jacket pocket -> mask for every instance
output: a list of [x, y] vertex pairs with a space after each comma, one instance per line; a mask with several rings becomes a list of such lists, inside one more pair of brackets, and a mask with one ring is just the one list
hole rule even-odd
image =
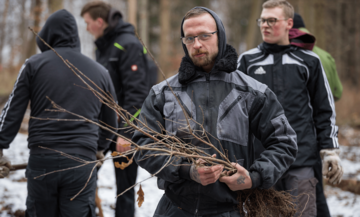
[[[176, 135], [176, 136], [180, 137], [189, 135], [189, 131], [185, 113], [187, 114], [188, 119], [191, 129], [194, 130], [196, 126], [196, 108], [193, 102], [187, 93], [179, 91], [174, 91], [176, 97], [174, 95], [171, 91], [166, 91], [165, 94], [164, 114], [165, 118], [165, 127], [168, 134]], [[177, 97], [179, 101], [175, 98]]]
[[168, 216], [167, 214], [172, 205], [171, 201], [168, 198], [165, 194], [164, 194], [160, 200], [155, 211], [154, 216], [155, 217], [163, 217]]
[[281, 115], [277, 117], [270, 121], [275, 129], [275, 135], [277, 139], [281, 142], [288, 142], [296, 135], [294, 130], [293, 130], [288, 122], [288, 121], [284, 114]]
[[29, 195], [26, 200], [26, 216], [29, 217], [37, 217], [36, 210], [35, 202]]
[[[316, 216], [317, 212], [316, 201], [316, 185], [319, 181], [314, 177], [312, 178], [303, 180], [299, 180], [298, 187], [297, 208], [298, 212], [302, 213], [302, 216], [310, 216], [308, 217]], [[295, 215], [298, 216], [300, 215]]]
[[28, 165], [26, 170], [26, 174], [28, 190], [28, 197], [30, 201], [32, 198], [36, 198], [41, 197], [45, 200], [47, 200], [48, 196], [47, 194], [44, 194], [44, 192], [48, 192], [48, 187], [47, 189], [48, 183], [48, 177], [44, 176], [40, 176], [45, 174], [47, 170], [38, 168], [34, 169], [30, 169]]
[[[94, 198], [92, 197], [90, 197], [88, 202], [89, 210], [88, 216], [91, 217], [89, 216], [93, 217], [91, 216], [96, 216], [96, 203]], [[101, 203], [100, 204], [101, 206]]]
[[248, 114], [246, 103], [247, 94], [237, 89], [233, 89], [228, 95], [221, 103], [219, 106], [218, 118], [217, 121], [217, 135], [219, 139], [245, 146], [247, 146], [248, 142], [249, 123]]

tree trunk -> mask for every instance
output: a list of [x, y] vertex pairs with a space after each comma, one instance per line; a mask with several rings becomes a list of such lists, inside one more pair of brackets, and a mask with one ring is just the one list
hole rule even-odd
[[139, 14], [140, 12], [139, 21], [139, 26], [140, 36], [142, 40], [147, 47], [149, 46], [148, 41], [149, 36], [148, 35], [148, 18], [149, 20], [148, 11], [148, 0], [140, 0], [139, 5]]
[[324, 0], [317, 0], [315, 4], [315, 12], [316, 10], [315, 17], [315, 21], [316, 19], [315, 26], [315, 31], [316, 29], [315, 35], [317, 40], [316, 41], [316, 45], [320, 47], [321, 48], [326, 49], [326, 38], [325, 19], [325, 10], [327, 10]]
[[128, 22], [132, 24], [135, 28], [136, 30], [137, 26], [137, 12], [136, 14], [137, 10], [137, 0], [128, 0]]
[[28, 46], [28, 41], [29, 31], [27, 28], [27, 24], [26, 12], [26, 8], [25, 6], [26, 0], [21, 0], [21, 23], [19, 26], [19, 31], [20, 35], [19, 37], [21, 40], [22, 41], [21, 46], [20, 52], [21, 52], [20, 62], [21, 64], [25, 61], [26, 57], [26, 53]]
[[63, 9], [63, 0], [48, 0], [48, 6], [50, 15], [51, 14], [57, 11], [58, 10]]
[[6, 32], [6, 24], [7, 16], [9, 5], [9, 0], [6, 0], [4, 4], [5, 4], [5, 6], [3, 10], [2, 18], [1, 22], [1, 26], [0, 26], [2, 31], [0, 31], [0, 65], [2, 65], [3, 64], [2, 59], [2, 52], [4, 44]]
[[248, 28], [246, 42], [247, 50], [254, 48], [257, 44], [256, 45], [256, 40], [259, 33], [259, 28], [256, 23], [256, 18], [257, 20], [260, 16], [262, 8], [262, 0], [253, 0], [252, 3], [250, 18]]
[[[31, 12], [34, 18], [34, 24], [33, 28], [35, 32], [39, 32], [40, 30], [40, 23], [41, 19], [42, 7], [41, 9], [42, 4], [41, 0], [35, 0], [35, 4]], [[36, 54], [37, 49], [36, 38], [32, 33], [31, 38], [31, 39], [29, 43], [29, 47], [27, 53], [27, 58], [35, 54]]]
[[160, 41], [160, 65], [162, 69], [166, 75], [171, 72], [167, 71], [169, 70], [168, 58], [169, 54], [168, 55], [169, 49], [169, 40], [168, 36], [170, 35], [170, 1], [168, 0], [160, 0], [160, 24], [161, 28]]

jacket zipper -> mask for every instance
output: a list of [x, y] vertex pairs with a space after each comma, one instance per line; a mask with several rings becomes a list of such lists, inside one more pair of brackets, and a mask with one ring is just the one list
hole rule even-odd
[[242, 97], [239, 95], [230, 105], [226, 110], [222, 116], [220, 117], [219, 122], [223, 120], [225, 117], [236, 104], [240, 101]]
[[[207, 93], [208, 94], [207, 97], [206, 108], [206, 112], [205, 117], [209, 117], [209, 105], [210, 91], [209, 86], [210, 86], [209, 82], [210, 84], [210, 72], [205, 74], [206, 76]], [[206, 118], [205, 123], [206, 128], [205, 129], [206, 131], [211, 132], [211, 130], [208, 123], [208, 118]]]
[[201, 186], [199, 183], [198, 190], [198, 196], [199, 194], [198, 199], [196, 207], [195, 214], [194, 216], [198, 216], [198, 212], [200, 201], [200, 196], [201, 198], [200, 191]]
[[[210, 81], [210, 73], [206, 73], [205, 76], [206, 76], [207, 90], [208, 95], [207, 97], [206, 112], [205, 117], [209, 117], [208, 112], [209, 103], [210, 93], [209, 85]], [[201, 184], [199, 184], [198, 189], [198, 198], [196, 207], [195, 212], [195, 216], [198, 216], [198, 211], [200, 203], [200, 199], [201, 195], [200, 192], [201, 188]], [[205, 120], [205, 126], [208, 126], [207, 119], [207, 118]], [[209, 128], [208, 129], [204, 129], [207, 130], [209, 132], [211, 132]]]
[[287, 126], [285, 121], [282, 117], [281, 120], [284, 126], [284, 133], [288, 139], [289, 140], [290, 140], [287, 134]]
[[183, 107], [190, 118], [192, 118], [192, 114], [191, 113], [180, 97], [178, 93], [176, 93], [176, 95], [179, 100], [181, 104], [182, 107], [183, 105]]

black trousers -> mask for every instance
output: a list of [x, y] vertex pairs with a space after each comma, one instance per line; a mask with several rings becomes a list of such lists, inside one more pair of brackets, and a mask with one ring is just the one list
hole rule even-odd
[[[138, 166], [134, 160], [133, 163], [129, 166], [123, 170], [115, 167], [115, 172], [117, 191], [117, 195], [118, 195], [136, 183], [137, 174]], [[135, 191], [133, 187], [124, 194], [117, 198], [116, 202], [115, 217], [134, 217], [135, 209]], [[113, 159], [114, 163], [117, 162], [120, 164], [123, 162], [128, 162], [128, 160], [122, 157], [122, 158]], [[105, 152], [110, 151], [112, 152], [116, 150], [116, 144], [111, 144], [110, 149]], [[127, 156], [130, 158], [132, 156]]]
[[202, 216], [187, 212], [182, 209], [175, 204], [164, 194], [162, 198], [160, 200], [153, 216], [154, 217], [195, 217], [193, 216], [200, 217], [242, 217], [239, 211], [237, 210], [230, 211], [222, 213], [216, 214], [202, 215]]
[[317, 216], [320, 217], [331, 217], [330, 214], [326, 199], [324, 194], [323, 185], [322, 166], [322, 162], [320, 156], [321, 155], [319, 155], [316, 163], [313, 168], [314, 168], [314, 174], [315, 178], [319, 181], [316, 186], [316, 198], [317, 212]]
[[300, 168], [290, 169], [286, 171], [283, 175], [274, 186], [274, 190], [284, 191], [288, 191], [292, 195], [296, 197], [296, 205], [297, 211], [294, 217], [304, 216], [309, 217], [313, 217], [317, 215], [316, 202], [316, 185], [318, 182], [314, 176], [313, 167], [302, 167]]
[[[319, 153], [320, 151], [319, 149], [317, 153], [317, 161], [315, 165], [313, 167], [314, 173], [314, 177], [319, 181], [316, 185], [316, 200], [317, 216], [320, 217], [331, 217], [327, 203], [324, 193], [323, 184], [322, 167], [322, 163], [321, 158]], [[256, 143], [255, 154], [256, 158], [260, 156], [260, 154], [265, 150], [261, 145], [257, 145], [261, 143]]]
[[[72, 201], [70, 199], [76, 195], [85, 185], [88, 179], [94, 164], [88, 165], [78, 168], [55, 173], [34, 179], [36, 177], [55, 170], [64, 169], [80, 165], [81, 163], [57, 154], [35, 154], [30, 155], [28, 165], [26, 171], [28, 195], [26, 202], [27, 209], [25, 216], [28, 217], [96, 217], [95, 208], [96, 174], [98, 170], [95, 169], [85, 189]], [[92, 160], [85, 157], [74, 155], [85, 160]]]

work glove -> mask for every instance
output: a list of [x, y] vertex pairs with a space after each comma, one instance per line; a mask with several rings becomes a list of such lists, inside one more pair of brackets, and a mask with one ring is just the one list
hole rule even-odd
[[5, 157], [3, 155], [2, 149], [0, 149], [0, 178], [4, 178], [9, 175], [10, 170], [11, 166], [11, 162]]
[[320, 155], [322, 160], [323, 165], [322, 172], [323, 176], [324, 176], [329, 179], [329, 182], [335, 185], [340, 183], [343, 175], [343, 170], [341, 165], [341, 161], [339, 157], [340, 151], [339, 149], [324, 149], [320, 151]]
[[[96, 159], [99, 160], [103, 160], [105, 156], [104, 155], [102, 149], [101, 151], [97, 151], [96, 155]], [[99, 166], [100, 168], [103, 163], [103, 161], [102, 161], [98, 164], [98, 168]]]

